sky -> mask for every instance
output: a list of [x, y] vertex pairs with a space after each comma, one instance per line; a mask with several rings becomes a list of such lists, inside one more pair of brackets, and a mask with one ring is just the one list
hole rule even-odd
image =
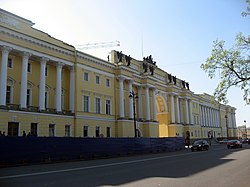
[[[116, 50], [121, 51], [135, 59], [142, 60], [144, 56], [152, 56], [158, 67], [171, 74], [189, 83], [191, 91], [197, 94], [206, 93], [212, 95], [219, 81], [217, 77], [211, 80], [199, 66], [210, 56], [214, 40], [224, 40], [227, 48], [232, 47], [236, 34], [240, 32], [246, 35], [250, 35], [250, 16], [242, 18], [241, 13], [245, 10], [247, 5], [245, 0], [133, 0], [0, 0], [0, 8], [1, 8], [31, 21], [36, 24], [33, 27], [47, 33], [52, 36], [69, 44], [75, 46], [86, 44], [119, 41], [120, 46], [91, 49], [84, 50], [84, 52], [106, 60], [111, 50]], [[229, 102], [228, 104], [236, 108], [236, 122], [237, 126], [246, 124], [250, 128], [250, 106], [247, 106], [243, 100], [242, 93], [239, 88], [231, 88], [227, 95]]]

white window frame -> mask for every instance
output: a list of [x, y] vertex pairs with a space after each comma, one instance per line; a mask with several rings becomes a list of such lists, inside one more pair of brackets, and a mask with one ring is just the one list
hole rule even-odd
[[106, 78], [106, 87], [111, 87], [111, 82], [109, 78]]
[[[95, 97], [95, 113], [97, 114], [101, 114], [101, 98], [99, 97]], [[97, 101], [98, 99], [99, 101], [99, 106], [96, 104], [98, 104]], [[99, 112], [98, 110], [99, 108]]]
[[[10, 58], [8, 58], [8, 62], [7, 66], [9, 69], [13, 69], [13, 63], [14, 65], [13, 60], [13, 58], [8, 57]], [[11, 64], [11, 67], [9, 67], [9, 64]]]
[[89, 73], [88, 72], [84, 72], [83, 75], [83, 80], [85, 81], [89, 81]]
[[98, 75], [96, 75], [96, 84], [100, 85], [101, 83], [100, 76]]
[[71, 137], [71, 125], [70, 124], [66, 124], [65, 127], [65, 137]]
[[[90, 96], [88, 95], [83, 95], [82, 98], [82, 111], [85, 112], [90, 112]], [[88, 102], [86, 106], [88, 107], [86, 111], [85, 109], [85, 97], [88, 98]]]
[[[85, 126], [87, 125], [83, 126], [83, 137], [88, 137], [89, 135], [89, 126]], [[85, 129], [86, 127], [87, 132], [87, 136], [84, 135]]]
[[[27, 97], [26, 105], [28, 106], [32, 106], [32, 89], [31, 88], [27, 88], [27, 93], [26, 97]], [[29, 98], [29, 104], [28, 101], [28, 96]], [[29, 96], [28, 93], [28, 89], [29, 91]]]
[[[56, 125], [54, 124], [49, 124], [49, 137], [55, 137], [56, 135]], [[51, 133], [52, 133], [52, 134], [51, 135]]]
[[[112, 109], [111, 105], [112, 106], [111, 102], [112, 103], [111, 100], [112, 99], [106, 99], [105, 102], [105, 114], [107, 115], [111, 115], [112, 114], [111, 110], [112, 112], [111, 107]], [[109, 101], [110, 102], [109, 105], [109, 113], [107, 113], [107, 101]]]

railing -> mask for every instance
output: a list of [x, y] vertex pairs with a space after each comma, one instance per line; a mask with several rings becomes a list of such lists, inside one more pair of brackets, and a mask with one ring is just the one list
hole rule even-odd
[[40, 110], [39, 107], [35, 106], [27, 106], [27, 108], [21, 108], [20, 105], [16, 104], [8, 104], [6, 105], [2, 105], [1, 104], [0, 109], [5, 110], [23, 111], [28, 112], [34, 112], [41, 113], [54, 114], [63, 115], [72, 116], [75, 114], [71, 112], [73, 111], [67, 110], [63, 110], [59, 112], [55, 110], [57, 109], [51, 108], [47, 108], [44, 110]]

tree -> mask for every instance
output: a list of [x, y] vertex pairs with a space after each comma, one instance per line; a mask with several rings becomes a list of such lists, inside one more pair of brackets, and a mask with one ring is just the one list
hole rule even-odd
[[[228, 102], [226, 97], [228, 90], [232, 87], [239, 87], [243, 92], [243, 98], [246, 103], [250, 105], [250, 53], [249, 55], [250, 49], [250, 36], [245, 36], [241, 33], [237, 34], [235, 39], [235, 43], [232, 48], [228, 49], [225, 48], [225, 41], [221, 40], [221, 41], [217, 40], [212, 43], [214, 43], [212, 51], [211, 56], [206, 59], [206, 63], [202, 63], [201, 67], [208, 75], [211, 79], [215, 77], [218, 70], [219, 72], [219, 77], [220, 81], [215, 90], [214, 94], [214, 98], [220, 102], [226, 103]], [[248, 6], [245, 12], [242, 13], [242, 16], [246, 16], [250, 15], [250, 1], [248, 0]]]

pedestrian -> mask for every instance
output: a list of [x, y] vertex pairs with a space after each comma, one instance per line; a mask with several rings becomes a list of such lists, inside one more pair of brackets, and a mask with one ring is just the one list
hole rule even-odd
[[26, 133], [27, 132], [23, 131], [23, 137], [26, 137]]
[[5, 132], [4, 130], [2, 136], [5, 136]]

